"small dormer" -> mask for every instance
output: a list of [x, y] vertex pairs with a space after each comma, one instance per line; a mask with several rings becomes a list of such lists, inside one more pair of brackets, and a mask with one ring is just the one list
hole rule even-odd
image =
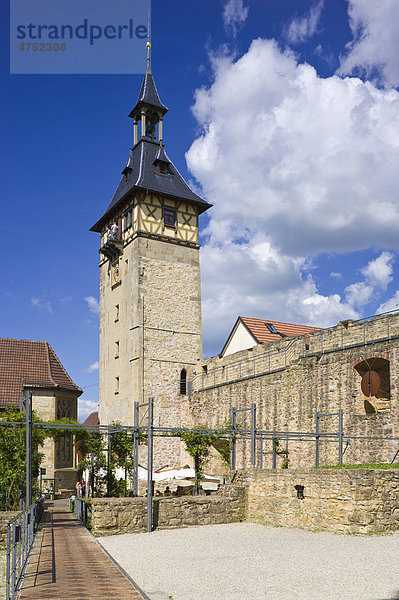
[[173, 173], [170, 168], [171, 162], [167, 156], [165, 151], [163, 145], [161, 144], [153, 162], [156, 172], [163, 175], [168, 175]]
[[122, 175], [124, 175], [125, 181], [129, 178], [131, 173], [132, 173], [134, 161], [133, 156], [133, 148], [130, 148], [129, 156], [126, 164], [123, 170], [122, 171]]

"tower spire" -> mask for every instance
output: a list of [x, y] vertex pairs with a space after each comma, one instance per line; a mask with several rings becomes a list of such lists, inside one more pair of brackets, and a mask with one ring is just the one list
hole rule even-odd
[[150, 29], [150, 13], [148, 13], [147, 40], [146, 46], [147, 48], [147, 59], [146, 73], [151, 73], [151, 52]]
[[[159, 97], [151, 70], [151, 51], [150, 16], [148, 13], [148, 20], [147, 41], [146, 45], [147, 49], [146, 70], [136, 105], [129, 114], [130, 118], [134, 119], [134, 146], [138, 141], [138, 132], [140, 127], [141, 138], [160, 143], [163, 141], [163, 117], [169, 110], [163, 105]], [[158, 141], [156, 128], [158, 124]]]

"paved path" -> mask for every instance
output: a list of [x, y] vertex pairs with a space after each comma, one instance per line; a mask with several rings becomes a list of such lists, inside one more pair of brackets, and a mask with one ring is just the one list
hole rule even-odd
[[69, 510], [66, 500], [45, 503], [46, 508], [40, 529], [37, 534], [20, 595], [19, 600], [56, 600], [60, 599], [75, 600], [143, 600], [143, 596], [139, 593], [131, 582], [106, 554], [93, 537], [75, 518]]

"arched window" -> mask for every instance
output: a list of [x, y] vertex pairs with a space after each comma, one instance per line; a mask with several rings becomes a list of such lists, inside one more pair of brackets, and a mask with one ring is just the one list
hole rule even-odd
[[185, 369], [182, 369], [180, 375], [180, 394], [185, 395], [187, 392], [187, 373]]

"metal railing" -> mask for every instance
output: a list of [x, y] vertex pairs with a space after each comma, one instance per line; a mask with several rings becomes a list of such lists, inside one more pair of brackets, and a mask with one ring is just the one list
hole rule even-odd
[[81, 498], [75, 497], [75, 509], [74, 511], [76, 515], [78, 520], [83, 524], [85, 525], [87, 521], [87, 504], [85, 500]]
[[195, 375], [189, 384], [190, 393], [221, 386], [226, 384], [276, 372], [284, 370], [295, 361], [307, 356], [323, 354], [359, 346], [366, 346], [372, 343], [384, 341], [399, 337], [399, 310], [376, 316], [369, 317], [356, 321], [343, 321], [337, 326], [308, 333], [297, 337], [268, 351], [243, 358], [237, 361], [227, 362], [219, 361], [224, 363]]
[[43, 498], [22, 511], [9, 521], [7, 525], [6, 575], [6, 600], [15, 600], [22, 581], [27, 562], [34, 540], [38, 525], [41, 519], [43, 511]]

